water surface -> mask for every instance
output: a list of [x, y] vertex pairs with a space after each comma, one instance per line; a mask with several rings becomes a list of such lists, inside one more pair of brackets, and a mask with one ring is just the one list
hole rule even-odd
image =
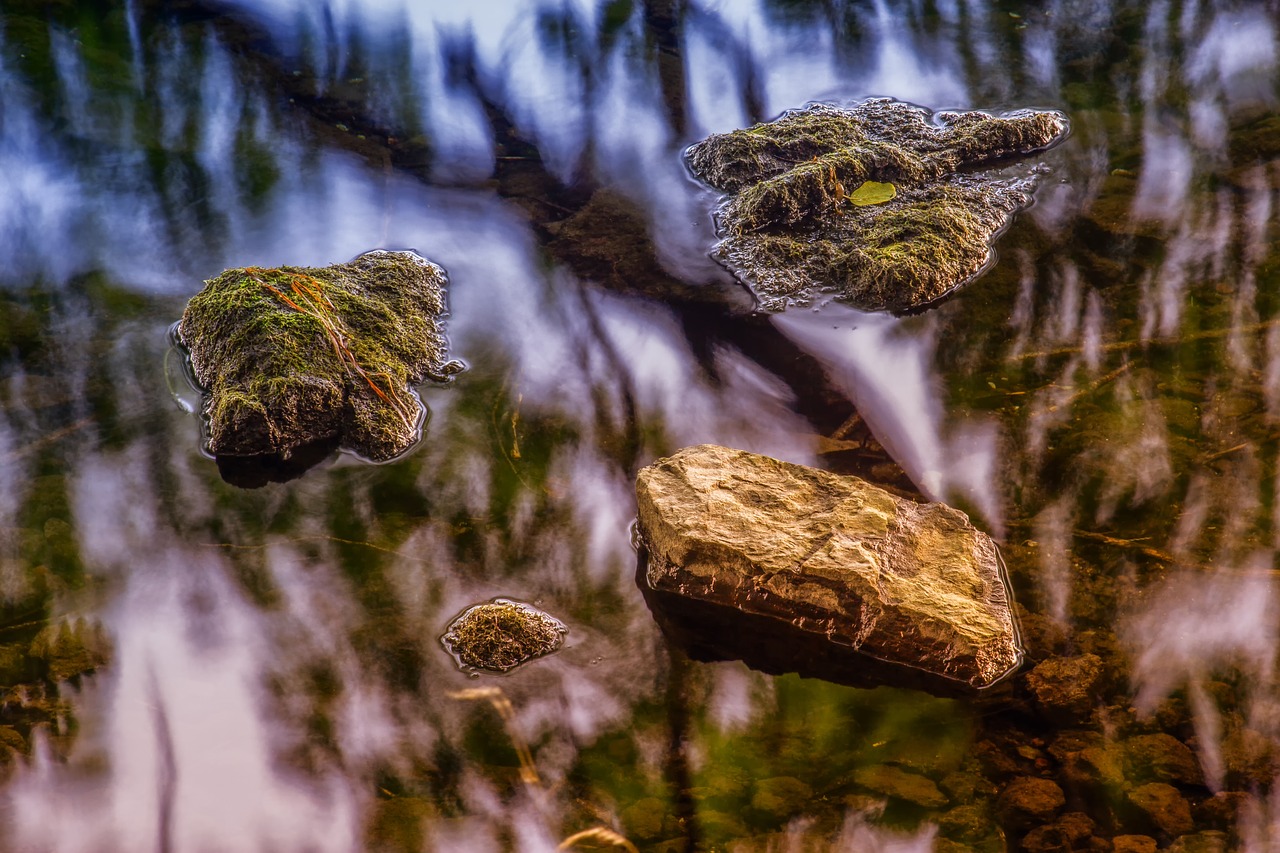
[[[1009, 816], [1000, 794], [1025, 776], [1053, 779], [1102, 840], [1129, 833], [1264, 851], [1277, 810], [1277, 548], [1280, 544], [1280, 303], [1280, 45], [1276, 4], [891, 2], [404, 4], [391, 0], [45, 4], [17, 0], [0, 10], [0, 850], [549, 850], [576, 832], [604, 826], [644, 849], [1014, 850], [1036, 826]], [[1030, 664], [1096, 654], [1105, 674], [1083, 713], [1064, 720], [1039, 704], [1025, 674], [979, 700], [947, 700], [893, 687], [870, 690], [689, 660], [664, 640], [637, 587], [631, 537], [634, 472], [660, 455], [705, 440], [870, 478], [908, 494], [957, 503], [1002, 543], [1023, 617]], [[1071, 117], [1071, 138], [1047, 153], [1037, 201], [1001, 239], [997, 266], [934, 310], [908, 318], [860, 314], [833, 302], [767, 316], [710, 256], [716, 195], [689, 178], [680, 156], [688, 144], [816, 100], [848, 102], [875, 94], [942, 108], [1055, 107]], [[295, 481], [246, 492], [224, 483], [205, 454], [166, 332], [204, 280], [233, 265], [333, 264], [375, 247], [412, 247], [448, 269], [452, 353], [470, 366], [452, 385], [420, 389], [431, 414], [420, 446], [387, 466], [337, 455]], [[570, 626], [565, 649], [503, 677], [468, 677], [438, 643], [446, 624], [469, 605], [499, 596], [536, 603]], [[1199, 779], [1165, 779], [1190, 808], [1191, 826], [1153, 823], [1130, 794], [1154, 778], [1123, 746], [1160, 732], [1190, 748]], [[1093, 780], [1077, 771], [1081, 743], [1120, 749], [1120, 777]], [[928, 778], [941, 801], [879, 783], [888, 768]]]

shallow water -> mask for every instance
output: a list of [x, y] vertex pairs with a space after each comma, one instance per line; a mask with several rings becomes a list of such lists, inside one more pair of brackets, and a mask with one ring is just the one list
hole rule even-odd
[[[1035, 10], [1000, 3], [878, 2], [402, 4], [392, 0], [44, 4], [17, 0], [0, 9], [0, 846], [3, 850], [549, 850], [574, 833], [605, 826], [644, 849], [839, 850], [1015, 849], [1039, 825], [1012, 814], [1005, 791], [1024, 776], [1053, 779], [1100, 840], [1131, 833], [1261, 852], [1280, 831], [1276, 555], [1280, 542], [1280, 302], [1280, 11], [1274, 2], [1049, 3]], [[1066, 717], [1044, 710], [1025, 673], [978, 700], [940, 699], [906, 689], [866, 690], [690, 660], [668, 645], [639, 593], [631, 534], [634, 472], [665, 452], [708, 441], [872, 478], [906, 493], [955, 502], [1001, 542], [1022, 613], [1030, 664], [1097, 654], [1104, 674], [1086, 710]], [[1071, 137], [1046, 153], [1037, 201], [1000, 240], [997, 266], [933, 310], [908, 318], [860, 314], [833, 302], [766, 316], [711, 257], [715, 194], [690, 179], [679, 156], [689, 143], [815, 100], [849, 101], [886, 95], [938, 108], [1057, 107], [1072, 119]], [[176, 387], [167, 331], [203, 281], [229, 266], [334, 263], [375, 247], [412, 247], [449, 270], [451, 354], [469, 365], [452, 384], [420, 389], [430, 413], [421, 445], [389, 465], [336, 456], [294, 481], [247, 492], [224, 483], [204, 453], [189, 391]], [[570, 626], [564, 650], [503, 676], [469, 677], [438, 640], [465, 607], [499, 596], [535, 603]], [[1134, 758], [1134, 738], [1158, 732], [1187, 745], [1200, 776], [1154, 770]], [[1188, 804], [1190, 823], [1160, 823], [1135, 805], [1134, 790], [1155, 779]], [[1111, 776], [1080, 770], [1083, 743], [1121, 755]]]

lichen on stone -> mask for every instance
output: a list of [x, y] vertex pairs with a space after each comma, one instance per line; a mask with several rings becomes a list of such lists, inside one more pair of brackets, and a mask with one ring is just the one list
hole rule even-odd
[[247, 268], [227, 270], [212, 280], [189, 302], [176, 333], [188, 351], [195, 379], [205, 392], [210, 452], [221, 457], [289, 456], [298, 447], [331, 440], [372, 460], [386, 460], [406, 450], [416, 438], [423, 411], [410, 386], [427, 378], [442, 378], [458, 364], [447, 361], [443, 328], [445, 275], [443, 269], [411, 252], [374, 251], [346, 263], [322, 268]]
[[[808, 301], [818, 291], [834, 291], [861, 309], [902, 311], [928, 304], [975, 276], [990, 261], [992, 240], [1031, 199], [1031, 178], [1000, 179], [989, 171], [1007, 159], [1048, 147], [1066, 134], [1066, 117], [1054, 111], [1020, 111], [1000, 116], [979, 112], [930, 112], [920, 107], [887, 99], [871, 99], [848, 109], [819, 104], [786, 113], [775, 121], [728, 133], [713, 135], [687, 150], [688, 165], [698, 178], [729, 194], [718, 214], [722, 240], [717, 250], [720, 259], [751, 286], [767, 310]], [[872, 204], [859, 204], [851, 196], [868, 181], [893, 185], [894, 197]]]
[[559, 620], [527, 604], [499, 598], [488, 603], [476, 605], [468, 609], [451, 624], [442, 639], [445, 646], [466, 667], [501, 672], [508, 671], [533, 658], [552, 653], [560, 647], [568, 630]]

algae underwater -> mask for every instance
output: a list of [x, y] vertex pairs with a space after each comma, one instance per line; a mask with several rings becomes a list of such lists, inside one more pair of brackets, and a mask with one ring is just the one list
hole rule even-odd
[[[1109, 2], [1038, 6], [937, 2], [593, 2], [506, 4], [75, 2], [50, 5], [14, 0], [0, 16], [0, 745], [0, 850], [552, 850], [567, 841], [575, 849], [1266, 850], [1277, 820], [1276, 591], [1280, 136], [1280, 41], [1272, 2]], [[999, 542], [1015, 597], [1028, 663], [993, 692], [952, 699], [894, 686], [868, 689], [694, 658], [662, 633], [636, 580], [634, 475], [653, 460], [705, 442], [868, 479], [904, 497], [946, 499]], [[1061, 110], [1071, 135], [1014, 168], [1037, 171], [1034, 199], [999, 237], [995, 265], [923, 313], [861, 311], [823, 292], [807, 304], [769, 311], [714, 258], [721, 192], [692, 178], [682, 155], [692, 145], [818, 102], [851, 107], [876, 96], [949, 111]], [[203, 450], [199, 418], [173, 401], [165, 373], [169, 329], [205, 281], [228, 269], [324, 268], [377, 248], [414, 246], [448, 273], [448, 351], [468, 364], [452, 381], [414, 386], [424, 408], [422, 439], [386, 465], [327, 451], [300, 477], [246, 491], [226, 482]], [[454, 617], [498, 597], [530, 604], [566, 625], [563, 646], [501, 675], [464, 672], [440, 641]]]

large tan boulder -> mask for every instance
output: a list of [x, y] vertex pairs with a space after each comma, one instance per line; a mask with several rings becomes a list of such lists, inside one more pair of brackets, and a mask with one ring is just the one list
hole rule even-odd
[[786, 624], [831, 644], [976, 688], [988, 687], [1018, 667], [1022, 654], [998, 551], [989, 536], [973, 527], [966, 514], [940, 503], [923, 504], [900, 498], [868, 482], [725, 447], [701, 445], [684, 449], [641, 470], [637, 480], [639, 528], [648, 551], [647, 582], [653, 590], [748, 613], [746, 625], [757, 625], [760, 617]]

